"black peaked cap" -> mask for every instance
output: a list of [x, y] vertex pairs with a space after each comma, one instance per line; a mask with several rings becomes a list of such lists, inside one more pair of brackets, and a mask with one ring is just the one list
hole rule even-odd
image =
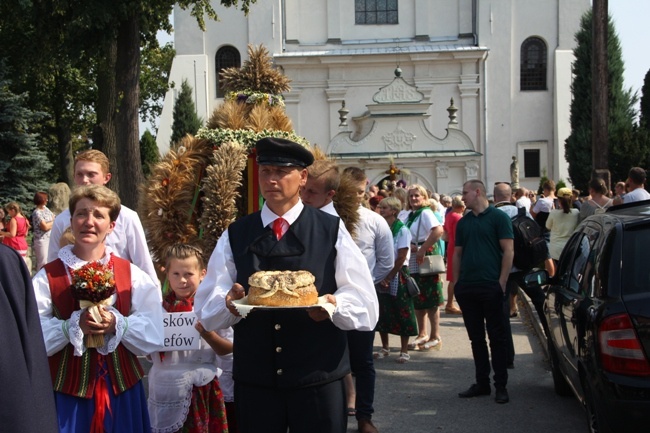
[[292, 166], [306, 167], [311, 165], [314, 160], [313, 154], [308, 149], [301, 145], [287, 139], [271, 137], [265, 137], [256, 143], [257, 162], [261, 165]]

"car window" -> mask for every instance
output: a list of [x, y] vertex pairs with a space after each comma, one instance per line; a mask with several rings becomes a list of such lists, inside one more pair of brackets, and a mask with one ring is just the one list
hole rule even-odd
[[[576, 261], [574, 265], [576, 271], [581, 277], [579, 293], [584, 296], [592, 295], [594, 288], [596, 272], [596, 266], [597, 248], [595, 247], [598, 243], [598, 239], [601, 233], [599, 227], [589, 227], [585, 229], [585, 236], [581, 239], [580, 256], [576, 256]], [[585, 258], [582, 264], [578, 264], [578, 261], [581, 261]], [[581, 265], [581, 269], [577, 267]]]
[[599, 249], [601, 252], [597, 258], [596, 267], [597, 271], [595, 277], [594, 290], [593, 295], [597, 297], [601, 296], [605, 296], [608, 292], [611, 270], [613, 265], [612, 262], [614, 259], [614, 248], [617, 230], [611, 229], [607, 235]]
[[571, 274], [568, 287], [572, 292], [579, 293], [584, 293], [584, 287], [585, 267], [588, 263], [591, 250], [589, 240], [586, 235], [582, 234], [577, 244], [576, 252], [574, 256], [574, 260], [571, 269]]
[[648, 266], [648, 251], [650, 244], [650, 227], [645, 226], [627, 230], [623, 234], [622, 282], [621, 290], [622, 294], [634, 294], [650, 291], [650, 266]]
[[562, 286], [569, 286], [572, 275], [572, 266], [576, 251], [579, 249], [582, 233], [575, 233], [569, 240], [565, 246], [560, 257], [558, 268], [556, 273]]

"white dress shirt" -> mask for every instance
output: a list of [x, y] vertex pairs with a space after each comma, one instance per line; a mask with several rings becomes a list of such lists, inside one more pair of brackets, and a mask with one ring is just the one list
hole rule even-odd
[[[111, 247], [114, 254], [131, 262], [150, 276], [158, 288], [160, 287], [160, 282], [156, 273], [146, 240], [142, 224], [137, 213], [126, 206], [122, 205], [114, 230], [106, 237], [106, 246]], [[65, 231], [69, 228], [71, 219], [70, 210], [66, 209], [55, 218], [52, 228], [48, 252], [48, 262], [55, 260], [60, 249], [60, 239]]]
[[[149, 276], [131, 263], [131, 309], [128, 316], [124, 316], [112, 306], [107, 308], [116, 318], [116, 334], [107, 338], [104, 346], [97, 349], [99, 353], [106, 355], [114, 351], [121, 343], [134, 355], [146, 355], [161, 349], [163, 342], [163, 313], [161, 292]], [[48, 357], [62, 350], [71, 342], [75, 348], [75, 353], [79, 356], [86, 350], [79, 324], [81, 310], [74, 311], [67, 321], [67, 336], [62, 327], [65, 321], [55, 317], [49, 284], [46, 272], [43, 267], [33, 278], [33, 284], [42, 332]], [[59, 250], [59, 256], [68, 270], [68, 278], [70, 282], [69, 269], [77, 269], [88, 263], [75, 256], [72, 252], [72, 246], [68, 245]], [[100, 262], [107, 262], [112, 251], [108, 246], [105, 257]], [[116, 295], [112, 296], [112, 303], [116, 301]]]
[[[334, 325], [343, 330], [353, 330], [372, 331], [376, 325], [378, 317], [378, 301], [372, 278], [364, 258], [347, 231], [339, 229], [335, 248], [337, 252], [334, 265], [337, 289], [334, 295], [336, 299], [336, 308], [332, 318]], [[195, 296], [195, 311], [200, 321], [207, 330], [223, 329], [238, 323], [242, 318], [231, 314], [225, 304], [225, 297], [237, 279], [237, 272], [230, 244], [228, 229], [220, 238], [210, 258], [207, 268], [207, 273], [200, 285]], [[291, 224], [294, 223], [304, 208], [304, 204], [300, 201], [281, 217]], [[264, 204], [261, 213], [262, 225], [267, 227], [278, 217]], [[341, 221], [340, 227], [344, 227]]]
[[356, 228], [357, 232], [355, 242], [365, 258], [371, 273], [373, 277], [373, 281], [377, 284], [385, 279], [394, 266], [395, 261], [392, 232], [385, 219], [377, 213], [360, 205], [359, 207], [359, 214], [360, 218]]

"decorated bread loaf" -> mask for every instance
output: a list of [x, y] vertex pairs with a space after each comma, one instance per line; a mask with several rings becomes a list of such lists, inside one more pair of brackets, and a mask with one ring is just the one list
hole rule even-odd
[[316, 278], [308, 271], [301, 270], [299, 271], [258, 271], [249, 277], [249, 284], [248, 301], [249, 305], [268, 306], [308, 306], [317, 304], [318, 300], [318, 293], [314, 283]]

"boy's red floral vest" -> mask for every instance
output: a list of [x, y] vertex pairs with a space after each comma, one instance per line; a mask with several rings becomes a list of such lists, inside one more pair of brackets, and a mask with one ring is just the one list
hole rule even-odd
[[[114, 352], [106, 356], [99, 354], [95, 348], [87, 349], [81, 357], [73, 355], [74, 349], [72, 344], [68, 344], [64, 349], [49, 357], [49, 364], [55, 391], [84, 398], [92, 398], [97, 378], [97, 369], [103, 357], [106, 362], [110, 376], [113, 390], [116, 395], [132, 387], [144, 376], [144, 372], [136, 356], [120, 344]], [[68, 320], [72, 313], [80, 308], [78, 301], [73, 298], [69, 289], [70, 283], [65, 266], [61, 260], [57, 260], [45, 265], [49, 283], [55, 317], [62, 320]], [[122, 315], [128, 316], [131, 306], [131, 283], [130, 262], [113, 255], [112, 259], [116, 285], [117, 300], [114, 306]]]

